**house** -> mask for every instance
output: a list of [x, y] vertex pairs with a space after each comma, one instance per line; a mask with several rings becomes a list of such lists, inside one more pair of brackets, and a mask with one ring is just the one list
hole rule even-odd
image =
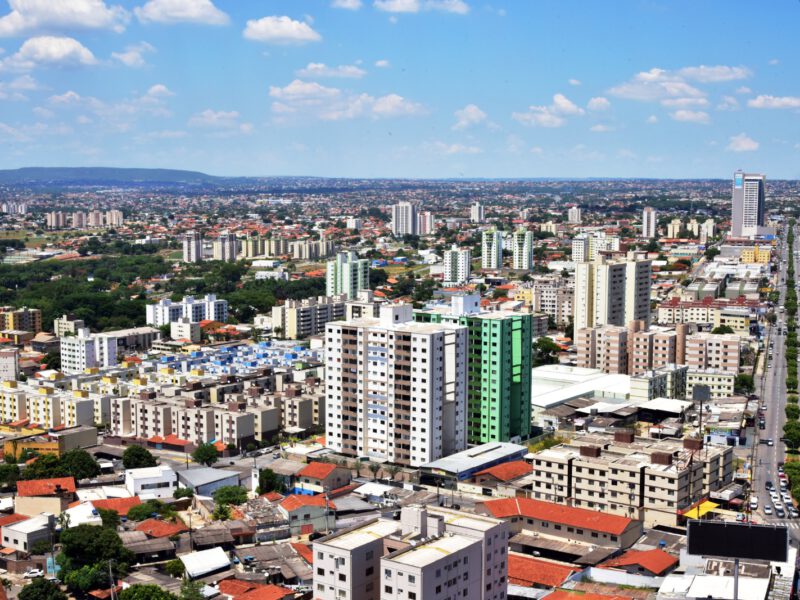
[[296, 475], [294, 493], [301, 494], [313, 495], [340, 488], [350, 483], [351, 479], [351, 474], [350, 470], [332, 463], [316, 462], [310, 462], [300, 471]]
[[531, 464], [523, 460], [518, 460], [496, 465], [483, 470], [475, 474], [473, 480], [475, 484], [492, 486], [500, 483], [507, 483], [520, 478], [531, 473], [533, 469]]
[[276, 585], [259, 583], [235, 579], [227, 579], [219, 582], [218, 586], [222, 600], [281, 600], [284, 598], [293, 598], [295, 592], [291, 589]]
[[149, 538], [143, 531], [124, 531], [119, 534], [124, 547], [132, 552], [135, 556], [136, 563], [146, 563], [169, 560], [175, 557], [176, 548], [172, 541], [167, 538]]
[[111, 498], [96, 500], [92, 500], [91, 502], [95, 509], [111, 510], [117, 513], [120, 517], [127, 516], [128, 510], [143, 503], [138, 496], [131, 496], [133, 497], [119, 498]]
[[676, 557], [658, 548], [644, 551], [638, 551], [630, 550], [618, 557], [606, 561], [599, 566], [603, 568], [617, 569], [622, 570], [630, 574], [644, 575], [648, 576], [657, 577], [663, 576], [667, 574], [675, 568], [679, 561]]
[[544, 588], [558, 588], [575, 573], [582, 570], [574, 565], [561, 563], [514, 553], [508, 553], [508, 584], [525, 587]]
[[17, 513], [33, 517], [44, 513], [61, 514], [76, 498], [76, 484], [73, 477], [56, 478], [20, 481], [17, 484], [17, 497], [15, 503], [15, 509]]
[[182, 533], [189, 530], [182, 521], [178, 520], [174, 523], [160, 519], [148, 519], [139, 523], [135, 526], [135, 530], [145, 533], [150, 538], [168, 538]]
[[329, 501], [322, 495], [288, 495], [278, 506], [279, 511], [289, 523], [291, 534], [296, 535], [310, 534], [316, 531], [329, 531], [335, 520], [333, 512], [336, 508], [333, 502]]
[[222, 573], [229, 570], [231, 565], [230, 560], [226, 552], [222, 548], [217, 547], [206, 550], [198, 551], [183, 555], [179, 557], [184, 566], [186, 576], [192, 580], [218, 573]]
[[178, 480], [182, 486], [193, 490], [196, 495], [201, 496], [211, 496], [216, 489], [226, 486], [239, 486], [239, 472], [235, 471], [205, 467], [183, 470], [178, 472]]
[[31, 550], [36, 542], [43, 541], [50, 541], [52, 532], [55, 526], [55, 518], [53, 514], [44, 514], [24, 520], [2, 526], [3, 548], [10, 548], [22, 552], [30, 553]]
[[176, 473], [171, 467], [164, 465], [134, 469], [125, 470], [125, 487], [131, 495], [146, 499], [154, 499], [172, 498], [174, 492], [178, 486], [178, 481]]

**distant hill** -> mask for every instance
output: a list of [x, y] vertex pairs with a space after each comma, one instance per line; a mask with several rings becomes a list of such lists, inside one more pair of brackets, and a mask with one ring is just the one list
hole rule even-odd
[[0, 185], [17, 185], [32, 184], [36, 185], [59, 184], [94, 185], [123, 184], [137, 185], [180, 184], [200, 185], [217, 183], [221, 179], [200, 172], [166, 169], [122, 168], [88, 167], [29, 167], [11, 170], [0, 170]]

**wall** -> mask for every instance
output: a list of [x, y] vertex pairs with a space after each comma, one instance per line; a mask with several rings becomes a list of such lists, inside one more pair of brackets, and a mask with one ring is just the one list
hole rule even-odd
[[629, 574], [625, 572], [611, 569], [605, 569], [593, 567], [589, 567], [583, 572], [583, 577], [590, 579], [596, 582], [647, 588], [659, 588], [664, 581], [664, 577], [653, 577], [642, 575], [637, 575]]

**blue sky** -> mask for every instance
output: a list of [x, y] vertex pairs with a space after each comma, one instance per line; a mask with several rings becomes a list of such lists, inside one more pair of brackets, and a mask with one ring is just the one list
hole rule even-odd
[[800, 19], [800, 1], [776, 0], [766, 5], [729, 1], [642, 1], [304, 0], [0, 0], [0, 167], [43, 166], [133, 166], [195, 169], [218, 175], [305, 175], [366, 177], [728, 177], [737, 168], [765, 172], [770, 178], [800, 178], [800, 43], [795, 33]]

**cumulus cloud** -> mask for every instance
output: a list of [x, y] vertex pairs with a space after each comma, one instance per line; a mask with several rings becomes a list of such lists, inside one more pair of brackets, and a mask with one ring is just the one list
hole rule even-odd
[[657, 68], [653, 68], [648, 71], [638, 73], [629, 81], [609, 89], [610, 94], [622, 98], [643, 101], [659, 101], [667, 98], [690, 97], [704, 97], [705, 93], [689, 84], [680, 76], [665, 70]]
[[112, 52], [112, 58], [129, 67], [136, 68], [140, 68], [146, 64], [144, 54], [155, 52], [155, 48], [147, 42], [140, 42], [139, 44], [129, 45], [121, 52]]
[[350, 65], [328, 66], [323, 63], [310, 63], [305, 67], [295, 72], [297, 77], [314, 78], [361, 78], [366, 74], [366, 70], [354, 65]]
[[472, 155], [482, 153], [482, 148], [472, 145], [465, 145], [457, 143], [449, 144], [439, 141], [429, 145], [430, 148], [435, 152], [447, 155], [457, 155], [455, 154]]
[[9, 0], [11, 12], [0, 17], [0, 36], [6, 37], [57, 31], [73, 31], [77, 29], [107, 29], [117, 32], [123, 31], [130, 18], [128, 12], [120, 6], [109, 6], [102, 0]]
[[794, 96], [782, 96], [760, 95], [753, 99], [747, 101], [747, 105], [752, 108], [767, 109], [783, 109], [800, 108], [800, 97]]
[[375, 67], [380, 68], [388, 68], [390, 65], [390, 61], [385, 59], [381, 59], [374, 62]]
[[485, 121], [488, 115], [475, 104], [468, 104], [463, 108], [455, 111], [454, 115], [456, 119], [456, 122], [451, 129], [458, 130], [462, 130]]
[[361, 0], [333, 0], [331, 4], [332, 8], [337, 8], [351, 10], [357, 10], [361, 8], [362, 4]]
[[424, 110], [421, 104], [416, 103], [396, 94], [389, 94], [376, 98], [372, 106], [372, 114], [378, 117], [385, 117], [408, 116], [422, 114]]
[[216, 111], [212, 109], [208, 109], [195, 114], [189, 119], [188, 126], [208, 130], [216, 137], [225, 137], [236, 134], [248, 134], [253, 131], [253, 127], [252, 123], [246, 122], [241, 122], [240, 115], [237, 111]]
[[701, 65], [692, 67], [686, 67], [678, 70], [678, 74], [687, 79], [704, 83], [713, 83], [745, 79], [751, 76], [752, 72], [747, 68], [740, 66], [734, 66], [736, 67], [721, 65], [712, 66]]
[[716, 106], [717, 110], [737, 110], [739, 107], [739, 102], [734, 96], [723, 96], [721, 102]]
[[587, 104], [587, 109], [597, 111], [606, 110], [610, 108], [611, 104], [605, 97], [592, 97]]
[[211, 0], [148, 0], [142, 7], [138, 7], [133, 10], [140, 22], [145, 23], [158, 23], [162, 24], [189, 23], [212, 25], [226, 25], [229, 21], [228, 15], [216, 7]]
[[281, 45], [298, 45], [313, 42], [317, 42], [322, 39], [321, 35], [312, 28], [308, 23], [294, 20], [287, 16], [268, 16], [254, 20], [248, 20], [243, 35], [247, 39], [260, 42]]
[[340, 90], [336, 88], [328, 87], [323, 86], [315, 82], [307, 82], [296, 79], [284, 87], [270, 86], [269, 96], [284, 100], [329, 98], [340, 95]]
[[552, 105], [546, 106], [530, 106], [527, 112], [517, 113], [512, 113], [512, 118], [525, 125], [538, 126], [549, 128], [555, 128], [563, 126], [566, 122], [566, 116], [580, 115], [584, 114], [584, 110], [580, 108], [562, 94], [554, 94]]
[[727, 150], [735, 152], [743, 152], [756, 151], [759, 147], [759, 143], [748, 136], [744, 133], [729, 137], [729, 143], [726, 148]]
[[696, 123], [705, 124], [710, 123], [708, 112], [683, 109], [670, 113], [670, 117], [675, 121]]
[[374, 0], [374, 7], [379, 10], [392, 13], [417, 13], [423, 11], [431, 11], [433, 10], [458, 14], [467, 14], [471, 8], [462, 0]]
[[14, 70], [30, 70], [40, 67], [77, 67], [94, 65], [98, 62], [93, 53], [74, 38], [49, 36], [41, 36], [31, 38], [25, 41], [17, 52], [0, 63], [2, 67]]
[[752, 92], [752, 91], [749, 87], [745, 86], [740, 86], [742, 87], [737, 88], [736, 93], [739, 94], [745, 95], [753, 93]]
[[646, 123], [650, 124], [654, 124], [658, 123], [658, 119], [655, 115], [651, 115], [646, 119]]
[[661, 100], [661, 104], [666, 107], [674, 108], [678, 108], [694, 106], [698, 106], [703, 107], [708, 106], [709, 103], [707, 99], [703, 97], [691, 97], [687, 98], [668, 98]]

